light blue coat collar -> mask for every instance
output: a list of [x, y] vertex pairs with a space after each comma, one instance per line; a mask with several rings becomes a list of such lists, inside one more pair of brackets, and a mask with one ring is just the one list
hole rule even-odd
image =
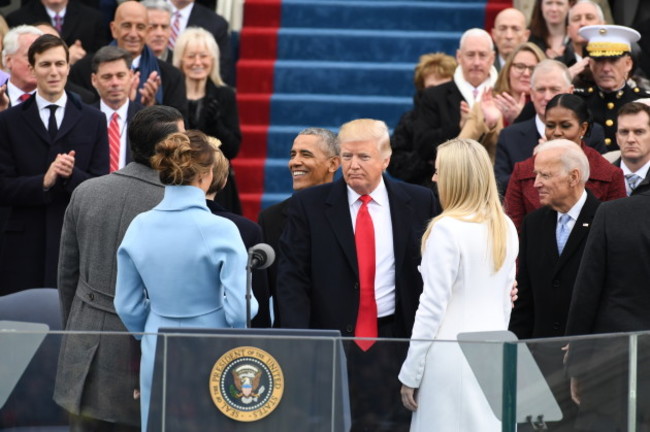
[[181, 210], [194, 207], [202, 209], [209, 212], [206, 203], [206, 197], [204, 191], [197, 187], [184, 185], [182, 186], [165, 186], [164, 198], [156, 208], [156, 209], [164, 211], [170, 211]]

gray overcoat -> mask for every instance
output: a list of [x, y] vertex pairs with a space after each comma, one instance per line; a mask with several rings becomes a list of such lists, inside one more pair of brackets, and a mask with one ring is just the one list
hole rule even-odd
[[[74, 192], [65, 214], [61, 243], [58, 271], [58, 283], [64, 328], [69, 331], [96, 332], [127, 332], [113, 308], [117, 267], [116, 252], [130, 223], [135, 216], [154, 207], [162, 200], [164, 189], [156, 171], [141, 164], [133, 162], [122, 169], [111, 174], [83, 182]], [[54, 400], [69, 412], [105, 421], [136, 426], [140, 425], [139, 401], [133, 399], [133, 390], [139, 387], [139, 368], [140, 356], [139, 343], [132, 336], [100, 334], [67, 334], [62, 341], [54, 393]]]

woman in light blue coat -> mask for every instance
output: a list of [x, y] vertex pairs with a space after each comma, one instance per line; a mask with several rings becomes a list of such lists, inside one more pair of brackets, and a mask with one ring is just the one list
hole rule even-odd
[[[152, 158], [152, 167], [159, 171], [161, 181], [165, 186], [164, 198], [155, 208], [138, 216], [132, 221], [118, 250], [115, 309], [129, 331], [135, 333], [155, 333], [162, 327], [199, 327], [208, 328], [245, 327], [245, 303], [247, 254], [238, 230], [232, 221], [212, 214], [206, 205], [205, 194], [212, 181], [215, 152], [204, 133], [196, 131], [173, 134], [156, 146], [156, 153]], [[156, 335], [135, 336], [142, 339], [142, 348], [140, 383], [142, 430], [146, 432], [156, 344]], [[251, 311], [254, 316], [257, 310], [257, 301], [252, 297]]]

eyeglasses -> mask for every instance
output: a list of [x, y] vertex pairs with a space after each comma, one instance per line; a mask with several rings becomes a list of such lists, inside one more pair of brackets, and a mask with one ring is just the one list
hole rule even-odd
[[522, 73], [526, 70], [528, 70], [530, 74], [532, 74], [536, 66], [537, 65], [530, 65], [530, 66], [523, 63], [512, 63], [511, 67], [515, 69], [518, 73]]

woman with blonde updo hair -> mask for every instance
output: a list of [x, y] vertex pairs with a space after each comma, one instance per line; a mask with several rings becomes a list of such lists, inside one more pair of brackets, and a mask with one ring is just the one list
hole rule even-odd
[[[507, 330], [511, 308], [510, 292], [515, 279], [515, 262], [518, 252], [518, 239], [516, 229], [501, 207], [491, 162], [485, 148], [472, 139], [455, 139], [438, 146], [433, 181], [437, 182], [443, 212], [431, 221], [422, 239], [422, 258], [421, 269], [424, 285], [415, 319], [409, 351], [400, 373], [402, 401], [405, 407], [413, 412], [410, 431], [501, 431], [501, 423], [494, 415], [458, 344], [431, 342], [435, 339], [456, 341], [458, 333], [499, 330]], [[424, 374], [420, 368], [424, 363]]]
[[[214, 216], [206, 206], [205, 195], [212, 182], [215, 152], [206, 135], [198, 131], [188, 131], [170, 135], [156, 146], [156, 153], [151, 159], [151, 166], [160, 173], [160, 180], [165, 186], [164, 198], [156, 207], [137, 216], [130, 225], [118, 250], [115, 309], [128, 330], [133, 333], [154, 333], [154, 335], [134, 335], [142, 340], [141, 374], [140, 379], [142, 430], [147, 430], [147, 424], [157, 333], [160, 327], [202, 327], [207, 328], [244, 327], [246, 318], [245, 294], [247, 253], [236, 226], [229, 220]], [[257, 301], [252, 297], [251, 311], [253, 315], [257, 312]]]

